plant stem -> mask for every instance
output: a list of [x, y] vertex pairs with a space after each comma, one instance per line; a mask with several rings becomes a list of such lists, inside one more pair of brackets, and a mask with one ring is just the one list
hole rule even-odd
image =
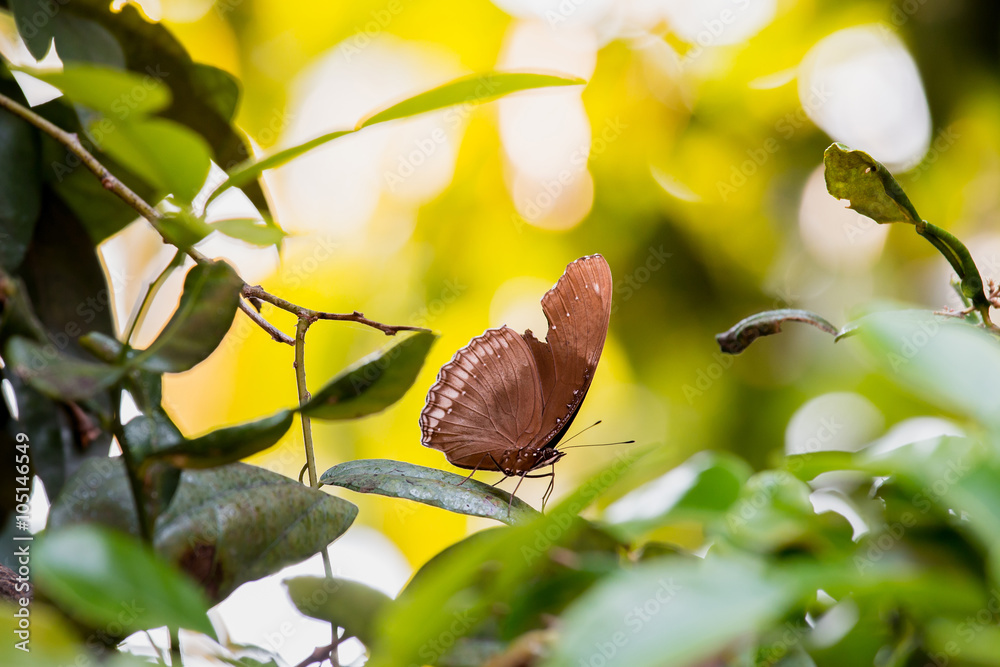
[[179, 629], [171, 626], [170, 631], [171, 661], [171, 667], [182, 667], [183, 664], [179, 636]]
[[120, 385], [116, 385], [109, 393], [111, 405], [111, 424], [113, 432], [119, 443], [126, 468], [137, 516], [141, 537], [147, 544], [152, 545], [153, 541], [153, 532], [146, 511], [141, 480], [138, 476], [136, 463], [128, 443], [125, 437], [124, 428], [120, 420], [120, 409], [122, 389]]
[[[49, 135], [80, 159], [87, 169], [100, 179], [104, 187], [113, 193], [134, 209], [153, 226], [165, 241], [169, 242], [163, 226], [163, 219], [159, 212], [110, 172], [82, 143], [76, 134], [65, 131], [33, 111], [7, 96], [0, 94], [0, 106]], [[379, 330], [389, 336], [404, 330], [421, 330], [417, 327], [386, 325], [370, 320], [357, 312], [346, 314], [326, 313], [303, 308], [266, 292], [259, 286], [250, 286], [244, 283], [241, 294], [246, 298], [256, 298], [298, 315], [307, 315], [313, 320], [320, 319], [354, 321]], [[293, 340], [268, 322], [251, 307], [240, 301], [240, 308], [252, 321], [263, 329], [276, 341], [288, 344], [294, 344]], [[200, 264], [211, 261], [198, 250], [189, 247], [182, 250]]]
[[[313, 320], [309, 316], [300, 316], [297, 323], [295, 342], [295, 366], [296, 382], [300, 407], [304, 406], [310, 399], [310, 394], [307, 387], [304, 354], [305, 356], [305, 336]], [[309, 484], [311, 488], [319, 489], [319, 483], [314, 451], [310, 417], [300, 410], [299, 417], [301, 422], [308, 474]], [[333, 665], [340, 663], [337, 658], [339, 633], [337, 625], [331, 623], [333, 643], [330, 648], [329, 656]], [[326, 578], [331, 579], [333, 575], [328, 549], [324, 547], [321, 552]]]

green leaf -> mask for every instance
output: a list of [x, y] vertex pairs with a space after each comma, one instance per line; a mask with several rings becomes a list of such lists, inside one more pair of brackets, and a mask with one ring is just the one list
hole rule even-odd
[[[18, 268], [26, 252], [41, 210], [41, 186], [39, 148], [34, 129], [24, 121], [10, 113], [4, 112], [0, 114], [0, 162], [8, 167], [0, 181], [0, 267], [11, 273]], [[0, 91], [9, 94], [7, 85], [0, 85]]]
[[161, 461], [152, 460], [158, 452], [183, 442], [183, 436], [166, 414], [159, 410], [149, 415], [139, 415], [128, 422], [124, 427], [125, 441], [138, 467], [137, 477], [141, 486], [146, 515], [150, 524], [155, 524], [156, 519], [168, 508], [180, 484], [181, 472], [178, 468]]
[[920, 398], [942, 408], [971, 418], [994, 429], [1000, 429], [1000, 393], [996, 389], [1000, 371], [1000, 346], [996, 338], [979, 328], [952, 318], [942, 318], [926, 312], [901, 311], [873, 314], [864, 318], [857, 336], [888, 379], [916, 394]]
[[272, 246], [278, 246], [287, 235], [284, 231], [275, 226], [269, 226], [253, 219], [227, 219], [211, 223], [210, 229], [214, 229], [229, 237], [241, 240], [254, 245], [263, 247]]
[[472, 104], [485, 102], [517, 91], [556, 86], [583, 85], [585, 80], [544, 74], [501, 72], [491, 72], [465, 77], [400, 102], [375, 113], [357, 124], [356, 129], [331, 132], [298, 145], [279, 151], [259, 160], [248, 161], [228, 170], [229, 177], [210, 197], [209, 202], [230, 187], [241, 187], [251, 182], [265, 170], [278, 167], [311, 150], [341, 137], [378, 123], [399, 119], [460, 104]]
[[700, 664], [746, 636], [750, 636], [784, 616], [796, 601], [806, 593], [792, 577], [774, 576], [754, 561], [708, 557], [706, 561], [682, 559], [641, 563], [633, 569], [607, 578], [577, 600], [563, 617], [558, 641], [544, 667], [574, 667], [592, 664], [596, 658], [605, 666], [651, 667]]
[[201, 241], [212, 232], [212, 228], [200, 218], [183, 209], [165, 214], [161, 221], [161, 227], [165, 240], [183, 250], [187, 249]]
[[109, 122], [107, 131], [100, 127], [91, 127], [90, 132], [101, 149], [159, 189], [163, 195], [171, 194], [183, 202], [188, 203], [192, 201], [205, 183], [210, 168], [211, 156], [210, 148], [201, 137], [178, 123], [158, 118], [130, 118], [126, 120], [102, 121], [101, 126]]
[[237, 310], [242, 281], [233, 268], [223, 260], [207, 264], [199, 264], [192, 268], [185, 279], [184, 288], [178, 308], [166, 326], [153, 343], [134, 358], [133, 363], [147, 370], [157, 372], [180, 372], [188, 370], [207, 358], [221, 342], [231, 325]]
[[71, 101], [101, 112], [116, 119], [123, 120], [134, 113], [140, 115], [151, 114], [166, 108], [171, 102], [170, 91], [163, 83], [149, 75], [141, 76], [137, 74], [112, 68], [85, 64], [69, 64], [61, 71], [52, 71], [24, 69], [29, 74], [56, 87]]
[[540, 515], [525, 502], [500, 489], [457, 474], [398, 461], [379, 459], [349, 461], [335, 466], [323, 473], [320, 480], [324, 484], [342, 487], [356, 491], [412, 500], [457, 513], [488, 518], [514, 525], [535, 519]]
[[310, 576], [302, 576], [284, 580], [289, 596], [299, 611], [310, 617], [329, 622], [337, 627], [344, 628], [346, 636], [356, 637], [367, 646], [373, 645], [376, 637], [376, 624], [379, 617], [392, 602], [391, 598], [381, 592], [361, 583], [347, 579]]
[[783, 323], [790, 321], [802, 322], [810, 324], [821, 330], [836, 336], [838, 332], [837, 328], [820, 316], [809, 311], [794, 309], [782, 309], [758, 313], [743, 319], [725, 332], [716, 335], [716, 340], [723, 352], [734, 355], [742, 352], [753, 342], [758, 338], [779, 333]]
[[728, 453], [707, 451], [696, 454], [675, 469], [624, 496], [606, 509], [605, 518], [613, 523], [610, 528], [614, 534], [626, 541], [631, 541], [651, 531], [674, 522], [687, 520], [706, 521], [723, 515], [738, 498], [743, 485], [750, 477], [752, 470], [746, 462]]
[[119, 625], [124, 636], [136, 631], [164, 626], [188, 628], [215, 637], [214, 630], [207, 616], [208, 602], [192, 582], [161, 561], [136, 539], [113, 531], [93, 526], [77, 526], [55, 531], [48, 531], [35, 547], [32, 564], [38, 585], [46, 595], [74, 617], [94, 627]]
[[898, 183], [884, 166], [863, 151], [850, 149], [842, 144], [834, 143], [824, 152], [825, 176], [828, 192], [836, 198], [850, 200], [850, 207], [880, 224], [898, 222], [917, 224], [922, 220]]
[[63, 355], [50, 346], [46, 346], [16, 335], [8, 341], [4, 351], [5, 360], [23, 381], [46, 396], [65, 401], [75, 401], [91, 398], [113, 385], [124, 375], [125, 369], [100, 363], [81, 361]]
[[384, 410], [402, 397], [414, 382], [437, 335], [430, 332], [421, 331], [407, 336], [397, 343], [367, 356], [340, 373], [314, 395], [310, 401], [300, 409], [303, 413], [313, 418], [334, 420], [358, 418]]
[[[154, 545], [158, 554], [192, 576], [206, 591], [215, 604], [245, 582], [273, 574], [322, 550], [347, 530], [357, 515], [357, 507], [346, 501], [261, 468], [240, 463], [235, 463], [206, 470], [185, 470], [171, 505], [155, 524]], [[138, 526], [125, 469], [120, 458], [89, 459], [67, 483], [62, 494], [53, 502], [48, 525], [53, 528], [84, 523], [100, 523], [138, 536]]]
[[404, 100], [372, 115], [358, 124], [358, 129], [379, 123], [408, 117], [461, 104], [474, 104], [489, 101], [519, 91], [549, 87], [585, 85], [586, 81], [582, 79], [544, 74], [507, 72], [489, 72], [464, 77]]
[[[125, 68], [125, 58], [122, 47], [111, 33], [97, 22], [77, 16], [70, 11], [59, 11], [53, 19], [53, 29], [57, 53], [64, 64], [75, 62], [87, 62], [121, 69]], [[46, 0], [42, 0], [43, 6]]]
[[210, 468], [240, 460], [274, 446], [288, 430], [294, 418], [294, 411], [283, 410], [267, 418], [227, 428], [218, 429], [196, 439], [180, 441], [151, 453], [146, 460], [162, 460], [180, 468]]
[[53, 6], [46, 3], [41, 0], [10, 0], [10, 8], [14, 15], [15, 24], [19, 33], [32, 56], [37, 60], [41, 60], [47, 53], [51, 44], [54, 33], [54, 22], [51, 14]]
[[[215, 162], [227, 170], [247, 159], [253, 154], [241, 131], [230, 122], [233, 115], [219, 114], [234, 104], [231, 97], [238, 85], [233, 77], [220, 71], [206, 73], [206, 66], [194, 62], [172, 32], [161, 23], [149, 22], [135, 6], [128, 4], [113, 13], [104, 0], [74, 0], [60, 8], [60, 15], [67, 12], [98, 24], [114, 37], [124, 54], [124, 68], [142, 75], [149, 74], [159, 79], [171, 89], [173, 102], [161, 115], [190, 129], [202, 137], [211, 147]], [[250, 182], [243, 190], [259, 211], [268, 212], [268, 205], [259, 184]]]

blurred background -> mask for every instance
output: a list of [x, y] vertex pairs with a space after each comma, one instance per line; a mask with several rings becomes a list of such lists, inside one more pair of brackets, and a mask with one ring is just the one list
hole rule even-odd
[[[874, 301], [892, 299], [934, 308], [959, 305], [949, 285], [950, 268], [932, 247], [906, 228], [879, 227], [825, 194], [821, 156], [832, 140], [869, 152], [896, 173], [922, 216], [965, 240], [987, 279], [1000, 274], [1000, 232], [995, 224], [1000, 188], [1000, 5], [984, 0], [374, 0], [334, 4], [312, 0], [143, 0], [144, 12], [167, 23], [197, 59], [229, 70], [245, 83], [239, 121], [260, 152], [280, 148], [353, 125], [376, 108], [471, 72], [495, 69], [544, 71], [580, 76], [588, 85], [523, 93], [482, 106], [455, 109], [371, 128], [326, 146], [264, 176], [277, 221], [291, 234], [281, 254], [212, 240], [205, 253], [231, 258], [246, 279], [298, 304], [339, 312], [357, 309], [384, 323], [425, 325], [443, 334], [407, 399], [380, 415], [346, 425], [314, 424], [319, 470], [355, 458], [390, 458], [450, 469], [441, 453], [421, 447], [417, 418], [438, 368], [472, 337], [498, 325], [546, 330], [538, 300], [574, 258], [599, 251], [611, 264], [616, 284], [609, 340], [577, 426], [604, 421], [579, 441], [593, 443], [632, 439], [659, 447], [631, 485], [657, 477], [701, 449], [732, 450], [762, 468], [785, 448], [853, 447], [906, 430], [929, 435], [954, 428], [871, 373], [853, 346], [795, 323], [781, 336], [760, 341], [738, 358], [722, 356], [712, 336], [759, 309], [810, 308], [841, 326]], [[165, 404], [188, 435], [268, 414], [296, 402], [291, 348], [277, 344], [240, 316], [222, 349], [192, 372], [167, 378]], [[427, 558], [486, 523], [415, 504], [335, 490], [360, 506], [359, 522], [332, 550], [335, 570], [394, 593]], [[135, 224], [104, 245], [120, 314], [130, 312], [142, 286], [167, 262], [163, 245], [145, 224]], [[309, 332], [308, 380], [317, 387], [347, 364], [388, 342], [379, 333], [353, 324], [319, 323]], [[558, 465], [556, 500], [622, 454], [622, 447], [575, 449]], [[303, 462], [301, 433], [293, 429], [284, 443], [252, 462], [296, 477]], [[233, 623], [234, 640], [274, 636], [307, 649], [323, 641], [280, 635], [281, 615]], [[268, 596], [285, 605], [277, 583], [250, 583], [221, 606], [223, 615]], [[253, 211], [240, 194], [232, 191], [209, 208], [209, 220]], [[147, 321], [150, 338], [175, 305], [182, 275], [159, 298], [161, 316]], [[518, 494], [537, 507], [546, 481], [528, 481]], [[692, 543], [681, 526], [659, 539]], [[266, 309], [274, 323], [291, 332], [293, 320]]]

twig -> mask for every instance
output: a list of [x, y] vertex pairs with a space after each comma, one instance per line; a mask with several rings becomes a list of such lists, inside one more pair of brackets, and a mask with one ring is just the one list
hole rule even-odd
[[[311, 318], [300, 316], [297, 323], [295, 341], [295, 374], [300, 408], [306, 405], [310, 398], [310, 394], [307, 387], [304, 355], [305, 351], [305, 336], [312, 322]], [[310, 417], [300, 410], [299, 415], [302, 428], [309, 482], [309, 486], [315, 489], [319, 489], [319, 483], [312, 436]], [[336, 624], [331, 623], [333, 643], [327, 655], [335, 667], [338, 663], [336, 654], [339, 637], [338, 628]], [[321, 551], [325, 574], [327, 579], [333, 579], [332, 566], [327, 548], [325, 546]]]
[[333, 650], [337, 648], [340, 642], [339, 638], [338, 640], [326, 646], [317, 647], [309, 656], [296, 665], [296, 667], [308, 667], [313, 664], [321, 662], [329, 658]]
[[[102, 183], [105, 188], [116, 195], [148, 221], [167, 243], [168, 236], [163, 227], [163, 219], [160, 213], [109, 171], [82, 143], [77, 135], [64, 130], [7, 96], [0, 94], [0, 106], [46, 133], [64, 146], [82, 162]], [[301, 307], [268, 293], [259, 286], [251, 286], [244, 283], [241, 294], [247, 298], [257, 298], [302, 317], [307, 317], [314, 321], [319, 319], [353, 321], [379, 330], [389, 336], [405, 330], [423, 330], [418, 327], [385, 325], [367, 318], [357, 312], [346, 314], [326, 313]], [[269, 323], [258, 313], [241, 302], [240, 309], [276, 341], [294, 345], [294, 340]], [[195, 248], [187, 247], [182, 249], [198, 263], [206, 263], [210, 260]]]

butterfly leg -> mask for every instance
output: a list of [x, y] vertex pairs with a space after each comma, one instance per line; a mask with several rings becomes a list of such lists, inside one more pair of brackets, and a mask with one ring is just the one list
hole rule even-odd
[[550, 477], [550, 481], [546, 491], [543, 496], [541, 505], [543, 514], [544, 512], [545, 506], [551, 495], [554, 490], [554, 473], [555, 475], [554, 463], [550, 473], [548, 476]]
[[489, 453], [487, 452], [480, 460], [470, 473], [460, 482], [459, 482], [457, 486], [461, 486], [473, 476], [478, 470], [480, 466], [483, 462]]
[[517, 483], [513, 491], [511, 492], [508, 504], [508, 515], [509, 517], [513, 499], [519, 487], [523, 481], [526, 475], [520, 475]]

